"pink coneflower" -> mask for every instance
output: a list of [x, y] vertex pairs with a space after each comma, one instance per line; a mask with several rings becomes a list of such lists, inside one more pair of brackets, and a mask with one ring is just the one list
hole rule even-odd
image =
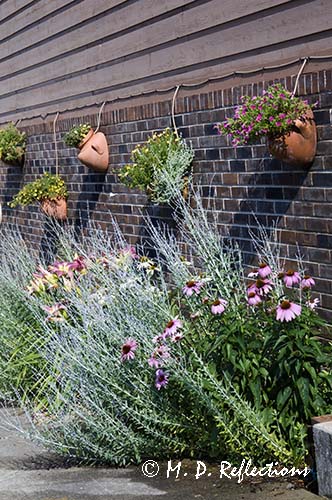
[[301, 282], [301, 278], [298, 272], [291, 270], [289, 270], [284, 274], [283, 279], [286, 287], [290, 288], [295, 285]]
[[163, 365], [164, 361], [170, 357], [169, 348], [165, 345], [161, 345], [157, 347], [156, 347], [152, 353], [148, 361], [149, 366], [157, 368], [161, 367]]
[[308, 289], [314, 286], [315, 285], [315, 281], [311, 276], [307, 275], [305, 275], [300, 284], [301, 288], [308, 288]]
[[307, 308], [308, 306], [311, 310], [315, 310], [319, 305], [319, 301], [320, 302], [318, 298], [315, 298], [313, 301], [309, 300], [306, 302]]
[[248, 274], [248, 278], [255, 278], [255, 280], [258, 276], [258, 272], [257, 271], [253, 271]]
[[168, 322], [164, 331], [165, 336], [170, 336], [176, 333], [178, 329], [182, 328], [182, 322], [176, 316], [175, 318], [171, 320]]
[[255, 292], [254, 291], [250, 291], [247, 296], [247, 301], [249, 305], [254, 306], [259, 304], [262, 300], [260, 296]]
[[211, 309], [212, 314], [217, 315], [221, 314], [224, 312], [227, 305], [227, 301], [223, 299], [218, 299], [212, 304]]
[[301, 306], [287, 300], [283, 300], [278, 306], [276, 310], [276, 319], [281, 322], [285, 321], [287, 322], [291, 321], [301, 314]]
[[271, 281], [267, 279], [263, 279], [259, 278], [253, 284], [248, 287], [248, 293], [253, 292], [254, 292], [259, 295], [267, 295], [272, 289], [272, 285]]
[[137, 342], [136, 341], [132, 339], [128, 339], [122, 346], [121, 360], [122, 362], [132, 360], [135, 358], [135, 352], [138, 346]]
[[173, 336], [172, 334], [171, 341], [175, 343], [181, 341], [183, 337], [183, 333], [181, 332], [176, 332]]
[[155, 387], [159, 390], [162, 388], [167, 386], [169, 378], [169, 374], [168, 372], [164, 372], [162, 369], [158, 369], [156, 372]]
[[198, 281], [190, 280], [192, 281], [188, 281], [182, 290], [185, 295], [188, 296], [192, 296], [193, 294], [194, 293], [199, 294], [201, 290], [200, 290], [203, 285], [203, 283]]
[[264, 279], [271, 274], [272, 270], [271, 270], [270, 266], [263, 262], [259, 264], [259, 267], [258, 274], [260, 278]]

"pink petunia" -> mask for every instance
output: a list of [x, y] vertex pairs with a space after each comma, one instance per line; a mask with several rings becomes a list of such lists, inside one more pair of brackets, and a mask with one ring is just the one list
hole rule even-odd
[[138, 346], [137, 342], [136, 341], [132, 339], [128, 339], [123, 345], [122, 347], [121, 360], [123, 362], [127, 361], [132, 360], [135, 358], [135, 352]]
[[289, 270], [283, 275], [283, 279], [286, 287], [291, 288], [295, 285], [301, 282], [301, 278], [298, 272], [291, 270]]
[[198, 281], [190, 280], [192, 281], [188, 281], [184, 287], [182, 289], [184, 295], [188, 296], [192, 296], [194, 293], [199, 294], [203, 285], [203, 283]]
[[262, 300], [260, 296], [256, 292], [252, 291], [250, 291], [247, 296], [247, 301], [249, 305], [254, 306], [258, 305]]
[[264, 279], [272, 273], [270, 266], [263, 262], [259, 264], [258, 274], [260, 278]]
[[212, 304], [211, 309], [212, 314], [217, 315], [221, 314], [224, 312], [227, 305], [227, 301], [223, 299], [218, 299]]
[[306, 289], [312, 288], [315, 284], [315, 280], [311, 277], [309, 275], [305, 275], [300, 284], [301, 288], [308, 288]]
[[283, 300], [278, 306], [276, 310], [276, 319], [281, 322], [285, 321], [287, 322], [291, 321], [301, 314], [302, 309], [300, 305], [294, 303], [287, 300]]

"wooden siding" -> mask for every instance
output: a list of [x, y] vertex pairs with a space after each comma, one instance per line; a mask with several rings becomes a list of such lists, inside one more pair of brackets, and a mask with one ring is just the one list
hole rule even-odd
[[332, 0], [169, 0], [165, 2], [157, 0], [61, 0], [3, 0], [0, 5], [0, 122], [34, 117], [57, 111], [69, 111], [125, 96], [174, 86], [178, 84], [195, 82], [234, 71], [246, 70], [287, 61], [301, 57], [328, 54], [332, 45]]

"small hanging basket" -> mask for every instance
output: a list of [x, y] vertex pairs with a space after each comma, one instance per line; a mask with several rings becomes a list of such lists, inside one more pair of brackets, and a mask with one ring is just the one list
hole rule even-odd
[[81, 142], [79, 145], [80, 152], [78, 155], [78, 159], [85, 165], [94, 170], [98, 172], [106, 172], [108, 168], [109, 160], [109, 153], [107, 141], [105, 135], [101, 132], [95, 132], [91, 129], [85, 138]]
[[300, 166], [309, 166], [313, 161], [316, 153], [317, 143], [317, 135], [313, 112], [309, 109], [304, 120], [298, 119], [294, 121], [294, 130], [276, 139], [268, 138], [268, 145], [270, 153], [275, 157], [291, 165]]
[[67, 218], [67, 200], [64, 198], [57, 198], [59, 199], [50, 200], [46, 199], [42, 201], [41, 202], [41, 208], [42, 212], [49, 217], [51, 217], [58, 220], [66, 220]]

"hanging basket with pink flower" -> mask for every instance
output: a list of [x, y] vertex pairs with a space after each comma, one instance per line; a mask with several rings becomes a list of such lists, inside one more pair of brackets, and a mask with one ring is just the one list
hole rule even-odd
[[277, 158], [292, 165], [306, 166], [311, 164], [315, 157], [317, 142], [316, 126], [311, 105], [306, 101], [294, 96], [279, 83], [271, 86], [259, 96], [242, 96], [240, 105], [236, 107], [234, 116], [217, 125], [219, 132], [231, 137], [233, 147], [257, 142], [262, 137], [266, 136], [270, 153]]

